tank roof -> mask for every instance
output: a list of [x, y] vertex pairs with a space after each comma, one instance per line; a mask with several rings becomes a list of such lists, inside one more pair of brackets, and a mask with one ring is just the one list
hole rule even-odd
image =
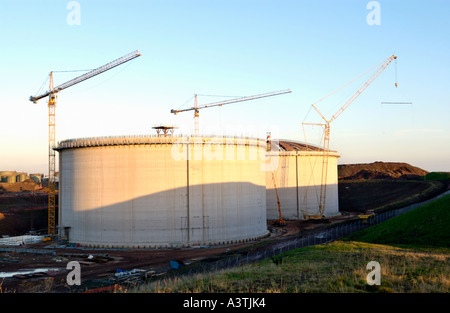
[[96, 137], [86, 138], [70, 139], [59, 142], [57, 146], [54, 150], [58, 151], [66, 149], [81, 148], [101, 146], [112, 146], [135, 145], [169, 144], [184, 144], [188, 143], [195, 144], [223, 144], [227, 145], [232, 144], [239, 145], [266, 146], [266, 141], [259, 138], [237, 137], [192, 137], [188, 136], [182, 137], [165, 137], [154, 135], [136, 135], [134, 136], [118, 136]]
[[[269, 153], [271, 154], [286, 155], [321, 155], [324, 153], [324, 149], [317, 146], [308, 144], [302, 142], [291, 140], [282, 139], [278, 140], [273, 140], [271, 145], [272, 149]], [[339, 157], [338, 152], [334, 150], [330, 150], [329, 153], [330, 156], [335, 156]]]
[[323, 151], [323, 148], [318, 147], [314, 145], [304, 143], [297, 141], [281, 139], [281, 140], [277, 141], [281, 151]]

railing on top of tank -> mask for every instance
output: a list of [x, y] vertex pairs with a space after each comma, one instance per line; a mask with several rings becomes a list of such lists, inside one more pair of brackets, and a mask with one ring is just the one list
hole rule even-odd
[[[207, 140], [214, 139], [224, 139], [225, 143], [240, 144], [242, 143], [235, 141], [240, 139], [257, 142], [258, 147], [260, 142], [266, 142], [263, 139], [254, 137], [230, 136], [222, 136], [214, 135], [206, 137], [202, 137], [201, 141], [196, 139], [197, 137], [186, 135], [181, 135], [174, 137], [164, 137], [152, 134], [154, 135], [132, 135], [112, 136], [90, 137], [85, 137], [65, 140], [58, 142], [56, 150], [62, 149], [84, 147], [120, 145], [148, 144], [163, 143], [187, 143], [186, 140], [190, 141], [194, 144], [200, 143], [204, 144], [208, 142]], [[158, 138], [160, 142], [155, 142], [153, 138]], [[217, 141], [209, 142], [210, 143], [220, 143]]]

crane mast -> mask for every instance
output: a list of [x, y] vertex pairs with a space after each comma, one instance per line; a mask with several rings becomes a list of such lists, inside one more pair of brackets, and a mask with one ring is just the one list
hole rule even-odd
[[41, 99], [48, 96], [48, 111], [49, 139], [48, 154], [49, 158], [48, 193], [48, 235], [55, 235], [55, 229], [56, 192], [55, 165], [55, 152], [54, 148], [56, 147], [55, 137], [56, 123], [56, 114], [55, 110], [57, 93], [63, 90], [100, 74], [140, 56], [141, 52], [135, 51], [84, 74], [55, 87], [54, 88], [53, 76], [53, 72], [50, 72], [49, 77], [49, 90], [37, 96], [30, 96], [29, 100], [36, 104]]
[[[319, 209], [318, 215], [314, 216], [310, 215], [305, 216], [308, 218], [313, 218], [318, 219], [322, 218], [325, 211], [328, 166], [329, 147], [330, 141], [330, 123], [337, 119], [344, 111], [344, 110], [348, 108], [350, 104], [354, 102], [361, 94], [386, 68], [392, 61], [397, 59], [397, 56], [393, 55], [384, 61], [374, 74], [349, 98], [339, 110], [328, 120], [324, 116], [313, 103], [312, 106], [325, 122], [321, 124], [319, 122], [311, 125], [319, 125], [324, 127], [324, 132], [323, 141], [324, 143], [322, 159], [322, 166], [321, 181], [319, 199]], [[310, 123], [302, 123], [305, 124], [312, 124]], [[326, 98], [325, 96], [322, 100]]]
[[[54, 236], [55, 232], [55, 221], [56, 199], [56, 193], [55, 154], [56, 153], [54, 149], [55, 145], [55, 127], [56, 119], [55, 110], [56, 98], [56, 94], [50, 94], [48, 103], [49, 127], [49, 145], [48, 149], [49, 161], [48, 189], [48, 233]], [[52, 90], [54, 88], [53, 83], [53, 74], [54, 73], [50, 72], [49, 86], [49, 90]]]
[[195, 94], [194, 107], [189, 108], [185, 109], [181, 109], [177, 110], [173, 109], [170, 111], [175, 115], [181, 112], [194, 111], [195, 127], [195, 135], [199, 137], [199, 121], [198, 123], [199, 115], [199, 110], [201, 109], [213, 107], [220, 106], [232, 103], [247, 101], [267, 97], [289, 93], [293, 92], [288, 89], [284, 90], [255, 95], [251, 96], [247, 96], [223, 101], [215, 102], [204, 105], [198, 106], [197, 94]]

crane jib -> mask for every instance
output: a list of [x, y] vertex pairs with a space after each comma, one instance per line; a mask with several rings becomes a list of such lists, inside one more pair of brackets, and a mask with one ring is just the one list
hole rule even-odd
[[137, 50], [113, 61], [102, 66], [87, 73], [77, 77], [58, 86], [40, 95], [35, 97], [31, 96], [29, 100], [36, 103], [39, 100], [49, 95], [57, 93], [65, 89], [95, 76], [122, 64], [140, 56], [142, 54]]
[[176, 114], [182, 112], [201, 109], [206, 108], [225, 105], [227, 104], [246, 101], [253, 100], [266, 97], [274, 96], [293, 92], [289, 89], [286, 90], [278, 91], [251, 96], [242, 97], [229, 100], [216, 102], [203, 105], [198, 107], [194, 107], [185, 109], [176, 110], [172, 109], [170, 113]]

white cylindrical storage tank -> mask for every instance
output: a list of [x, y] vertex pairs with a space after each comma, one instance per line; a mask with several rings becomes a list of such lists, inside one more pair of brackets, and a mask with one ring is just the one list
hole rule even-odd
[[22, 173], [17, 173], [16, 178], [16, 182], [24, 182], [27, 178], [27, 173], [26, 173], [20, 172]]
[[[0, 178], [1, 182], [8, 183], [12, 183], [16, 182], [15, 178], [16, 172], [17, 171], [0, 171]], [[14, 179], [10, 177], [14, 176]]]
[[68, 241], [88, 246], [111, 247], [167, 247], [220, 244], [252, 240], [267, 235], [266, 212], [265, 175], [263, 164], [265, 160], [265, 141], [257, 139], [234, 138], [174, 137], [126, 137], [108, 138], [65, 140], [56, 149], [59, 153], [59, 226], [68, 230]]
[[36, 173], [34, 174], [30, 174], [30, 179], [34, 180], [35, 182], [40, 183], [42, 182], [43, 174]]
[[[267, 198], [267, 219], [278, 219], [279, 215], [276, 192], [277, 191], [280, 202], [280, 206], [283, 219], [303, 219], [307, 216], [317, 215], [319, 212], [319, 203], [322, 181], [322, 173], [324, 152], [316, 149], [312, 150], [270, 151], [267, 155], [273, 165], [273, 172], [267, 172], [266, 176]], [[325, 206], [323, 214], [326, 217], [339, 215], [338, 188], [338, 176], [337, 161], [339, 154], [335, 151], [329, 151], [327, 155], [328, 163], [326, 175], [326, 191]]]
[[7, 176], [6, 177], [6, 182], [9, 183], [15, 183], [16, 181], [16, 175], [9, 175]]
[[15, 175], [16, 173], [16, 171], [0, 171], [0, 176], [8, 176]]

